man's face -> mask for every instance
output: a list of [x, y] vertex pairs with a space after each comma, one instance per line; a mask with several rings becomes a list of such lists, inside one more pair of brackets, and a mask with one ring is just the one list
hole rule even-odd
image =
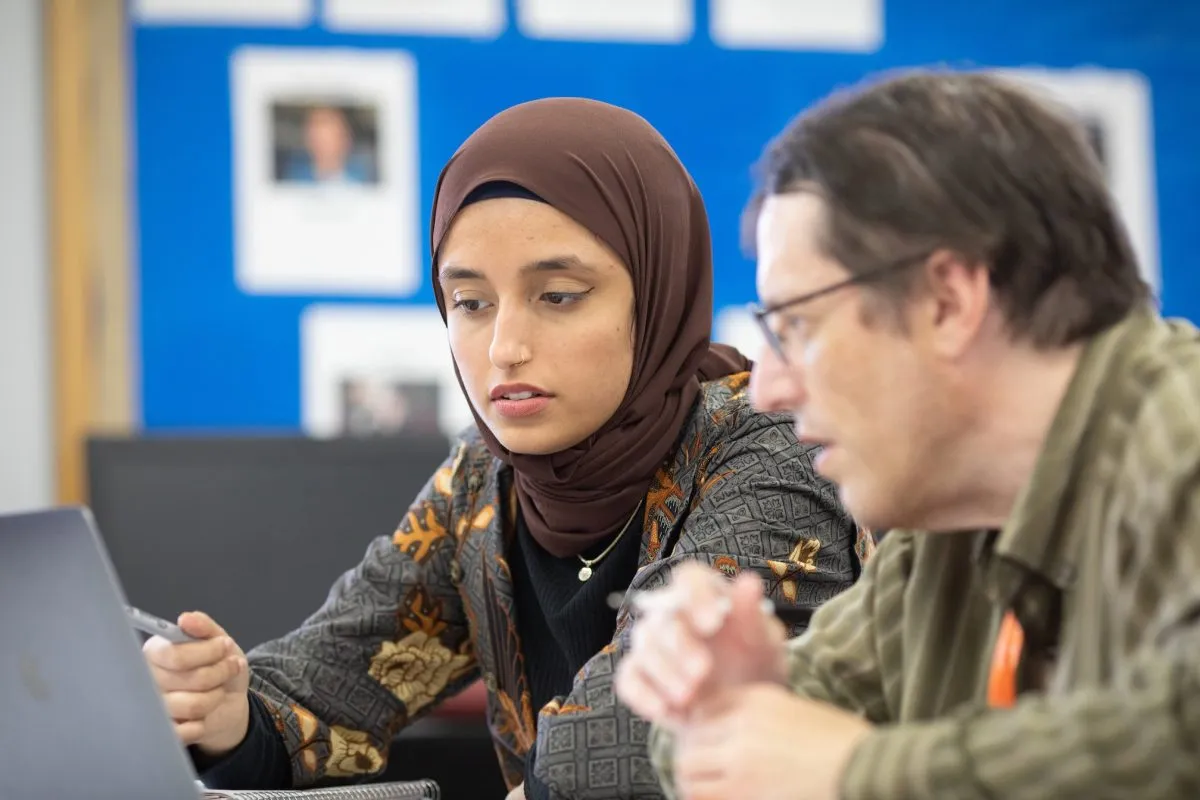
[[306, 128], [306, 144], [314, 160], [324, 170], [336, 170], [343, 166], [352, 146], [352, 139], [349, 126], [341, 111], [328, 107], [316, 107], [308, 113]]
[[[837, 483], [843, 503], [861, 524], [877, 529], [904, 526], [921, 517], [929, 486], [938, 471], [938, 446], [943, 440], [944, 398], [939, 396], [942, 374], [931, 351], [920, 336], [912, 336], [877, 307], [864, 308], [868, 289], [852, 285], [804, 303], [782, 309], [767, 320], [782, 342], [787, 361], [765, 346], [752, 376], [752, 392], [757, 408], [794, 414], [800, 439], [823, 446], [816, 462], [817, 471]], [[820, 252], [819, 237], [824, 225], [824, 202], [808, 192], [769, 196], [762, 208], [757, 225], [758, 290], [763, 306], [769, 308], [852, 277], [846, 269]]]

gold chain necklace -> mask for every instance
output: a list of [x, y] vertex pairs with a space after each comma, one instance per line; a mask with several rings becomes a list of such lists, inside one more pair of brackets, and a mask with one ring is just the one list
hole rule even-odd
[[586, 582], [593, 575], [593, 571], [592, 567], [608, 555], [623, 536], [636, 516], [641, 507], [641, 501], [639, 503], [619, 533], [599, 555], [592, 559], [586, 559], [581, 555], [576, 555], [583, 564], [578, 573], [578, 578], [580, 582]]

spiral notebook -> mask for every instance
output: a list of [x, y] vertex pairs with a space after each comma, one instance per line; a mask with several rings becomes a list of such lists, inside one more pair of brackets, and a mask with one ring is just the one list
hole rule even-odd
[[287, 799], [302, 800], [440, 800], [440, 791], [438, 785], [429, 779], [405, 782], [388, 782], [341, 787], [300, 790], [220, 790], [203, 788], [201, 794], [202, 800], [283, 800]]

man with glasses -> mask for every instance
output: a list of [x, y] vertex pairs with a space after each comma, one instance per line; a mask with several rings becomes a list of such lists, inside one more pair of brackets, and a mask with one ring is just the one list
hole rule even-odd
[[835, 96], [799, 117], [767, 150], [762, 191], [750, 208], [757, 235], [759, 319], [768, 343], [752, 382], [759, 407], [794, 412], [800, 438], [824, 445], [817, 469], [837, 483], [845, 506], [867, 527], [890, 529], [858, 584], [818, 609], [806, 634], [790, 642], [761, 606], [761, 587], [747, 575], [729, 583], [696, 566], [638, 602], [644, 613], [617, 678], [618, 698], [654, 724], [652, 755], [668, 790], [685, 798], [1191, 798], [1200, 796], [1200, 333], [1188, 323], [1164, 321], [1153, 308], [1099, 167], [1082, 131], [1065, 115], [992, 76], [918, 71]]

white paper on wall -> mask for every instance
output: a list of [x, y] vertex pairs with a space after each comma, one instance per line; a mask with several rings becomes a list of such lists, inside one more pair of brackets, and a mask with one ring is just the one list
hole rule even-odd
[[313, 0], [133, 0], [130, 9], [131, 18], [139, 24], [172, 25], [189, 25], [193, 24], [238, 26], [261, 25], [298, 27], [309, 24], [313, 16]]
[[507, 24], [507, 14], [504, 0], [373, 0], [325, 0], [323, 16], [325, 25], [332, 30], [355, 31], [371, 31], [423, 35], [460, 36], [478, 38], [494, 38], [503, 32]]
[[1158, 230], [1150, 87], [1144, 76], [1134, 71], [1091, 68], [1052, 70], [1034, 67], [994, 70], [999, 74], [1060, 104], [1076, 114], [1085, 126], [1105, 168], [1110, 187], [1128, 231], [1145, 280], [1157, 291], [1161, 282], [1158, 246]]
[[714, 316], [713, 341], [733, 346], [751, 359], [756, 359], [765, 343], [760, 330], [751, 313], [744, 304], [719, 308]]
[[420, 230], [416, 68], [414, 59], [403, 51], [373, 52], [345, 49], [245, 48], [234, 53], [231, 66], [234, 145], [234, 211], [236, 279], [246, 293], [409, 295], [420, 286], [423, 261]]
[[518, 0], [518, 20], [521, 31], [528, 37], [561, 40], [677, 43], [689, 40], [694, 32], [694, 0], [549, 0]]
[[435, 305], [406, 307], [318, 304], [307, 308], [301, 318], [301, 349], [302, 425], [310, 436], [325, 437], [376, 432], [393, 433], [405, 428], [423, 427], [431, 401], [436, 409], [436, 425], [446, 436], [455, 436], [474, 422], [468, 405], [457, 382], [444, 324]]
[[727, 48], [870, 52], [878, 50], [884, 42], [884, 0], [710, 0], [710, 29], [713, 42]]

